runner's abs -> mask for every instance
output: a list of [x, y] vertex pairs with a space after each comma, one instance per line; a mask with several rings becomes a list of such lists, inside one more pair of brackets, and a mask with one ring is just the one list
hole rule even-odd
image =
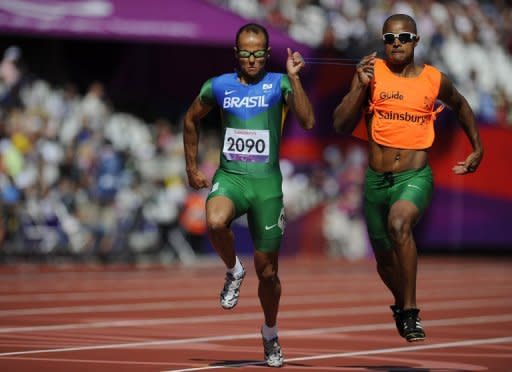
[[427, 164], [428, 158], [426, 150], [414, 150], [393, 148], [381, 146], [374, 142], [370, 143], [369, 162], [369, 167], [373, 170], [380, 173], [385, 173], [389, 172], [393, 173], [402, 172], [407, 170], [424, 168], [423, 167]]

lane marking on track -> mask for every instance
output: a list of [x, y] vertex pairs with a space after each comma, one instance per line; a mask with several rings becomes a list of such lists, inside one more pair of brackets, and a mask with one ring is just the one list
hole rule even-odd
[[[153, 290], [149, 292], [146, 290], [127, 290], [76, 292], [69, 293], [69, 292], [58, 293], [54, 292], [42, 293], [4, 294], [0, 297], [0, 303], [34, 303], [74, 301], [98, 301], [103, 300], [108, 301], [124, 299], [138, 301], [146, 299], [157, 299], [162, 298], [166, 299], [177, 298], [173, 301], [188, 301], [185, 299], [196, 297], [210, 297], [217, 289], [203, 288], [199, 289], [181, 288], [172, 291], [166, 290]], [[498, 285], [494, 282], [486, 284], [479, 283], [483, 284], [471, 292], [475, 297], [478, 295], [504, 295], [509, 293], [512, 289], [512, 285]], [[456, 283], [450, 281], [450, 287], [443, 286], [435, 289], [426, 289], [422, 290], [422, 296], [426, 297], [446, 295], [461, 295], [460, 291]], [[292, 296], [304, 296], [304, 292], [305, 288], [304, 284], [298, 284], [292, 283], [287, 285], [287, 292]], [[320, 296], [331, 296], [341, 293], [345, 293], [345, 287], [341, 286], [335, 287], [331, 285], [331, 290], [319, 292], [318, 290], [311, 291]], [[380, 292], [380, 287], [368, 286], [363, 288], [359, 287], [360, 291], [368, 291], [373, 290]], [[352, 294], [347, 297], [351, 298], [367, 298], [366, 292], [365, 295]], [[312, 296], [308, 292], [307, 297]], [[345, 299], [345, 295], [339, 298]], [[31, 309], [24, 306], [23, 309]], [[294, 292], [300, 290], [299, 294]]]
[[[210, 308], [212, 304], [216, 305], [217, 298], [213, 298], [206, 300], [186, 300], [164, 301], [150, 302], [135, 304], [84, 305], [32, 308], [21, 308], [0, 310], [0, 317], [38, 315], [61, 314], [96, 313], [101, 312], [120, 312], [125, 313], [129, 311], [164, 310], [179, 309], [195, 309]], [[334, 303], [342, 303], [351, 302], [367, 298], [368, 292], [363, 295], [356, 295], [336, 296], [335, 294], [314, 296], [308, 295], [300, 295], [288, 296], [281, 301], [282, 306], [302, 304]], [[468, 293], [468, 299], [453, 300], [454, 303], [479, 302], [485, 303], [495, 301], [488, 298], [493, 296], [488, 292], [484, 299], [478, 300], [473, 300], [478, 294], [474, 292]], [[259, 300], [255, 298], [244, 299], [244, 305], [250, 305], [259, 306]], [[374, 299], [388, 298], [387, 293], [382, 292], [371, 296]], [[437, 308], [447, 301], [440, 299], [439, 304], [434, 300], [429, 303], [435, 303]], [[501, 294], [496, 296], [502, 299], [503, 295]], [[502, 301], [503, 305], [507, 304], [507, 301]]]
[[[339, 358], [359, 356], [365, 356], [403, 352], [438, 349], [461, 347], [475, 346], [506, 343], [512, 342], [512, 337], [502, 337], [498, 338], [483, 339], [460, 341], [434, 344], [378, 349], [360, 351], [319, 355], [314, 355], [305, 357], [289, 358], [285, 359], [285, 364], [292, 362]], [[256, 365], [265, 365], [263, 361], [258, 362], [251, 362], [235, 364], [229, 364], [180, 369], [167, 370], [161, 372], [186, 372], [207, 370], [225, 368], [233, 368]]]
[[[125, 327], [150, 326], [180, 324], [193, 324], [247, 320], [261, 319], [261, 311], [238, 314], [184, 317], [162, 318], [157, 319], [109, 320], [98, 322], [66, 324], [22, 327], [10, 327], [0, 328], [0, 334], [30, 332], [53, 331], [61, 330]], [[307, 318], [350, 315], [373, 314], [377, 314], [383, 312], [383, 306], [379, 305], [372, 306], [363, 306], [339, 307], [326, 309], [298, 310], [290, 310], [280, 311], [279, 317], [282, 319]], [[488, 299], [476, 300], [441, 301], [427, 302], [423, 304], [422, 308], [436, 310], [477, 309], [510, 306], [512, 305], [512, 300], [505, 300], [500, 298], [493, 300]], [[89, 308], [89, 312], [98, 312], [97, 307], [82, 307], [80, 312], [84, 312], [85, 308]], [[123, 309], [127, 312], [130, 308], [127, 304]], [[287, 304], [308, 303], [306, 302], [296, 302], [298, 303], [287, 302]], [[115, 309], [122, 311], [116, 304]]]
[[[210, 342], [227, 341], [250, 339], [261, 339], [260, 333], [250, 333], [246, 334], [219, 336], [201, 337], [185, 339], [167, 340], [160, 340], [136, 342], [111, 344], [82, 346], [50, 349], [29, 350], [0, 353], [0, 357], [18, 355], [28, 355], [46, 353], [52, 353], [93, 350], [129, 348], [169, 345], [190, 344]], [[373, 331], [395, 328], [395, 324], [385, 323], [378, 323], [376, 324], [356, 325], [336, 327], [332, 327], [298, 330], [283, 331], [279, 333], [281, 337], [303, 337], [308, 335], [333, 333]], [[463, 318], [441, 319], [422, 322], [427, 326], [434, 326], [449, 325], [453, 326], [469, 324], [473, 325], [480, 324], [507, 322], [512, 321], [512, 315], [499, 315], [495, 316], [480, 316]]]

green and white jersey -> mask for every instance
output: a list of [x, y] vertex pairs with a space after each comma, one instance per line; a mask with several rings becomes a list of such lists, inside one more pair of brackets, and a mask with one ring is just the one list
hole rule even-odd
[[265, 76], [256, 84], [246, 85], [240, 82], [236, 73], [225, 74], [210, 79], [203, 84], [200, 93], [201, 102], [219, 107], [221, 111], [221, 116], [223, 135], [223, 141], [221, 153], [220, 168], [228, 172], [246, 175], [252, 177], [264, 177], [273, 174], [280, 173], [279, 162], [279, 149], [284, 122], [288, 108], [285, 102], [285, 98], [292, 90], [288, 77], [284, 74], [267, 72]]

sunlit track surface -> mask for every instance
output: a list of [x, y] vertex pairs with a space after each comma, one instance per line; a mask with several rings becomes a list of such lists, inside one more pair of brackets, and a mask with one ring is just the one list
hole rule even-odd
[[[217, 259], [211, 259], [195, 266], [92, 266], [84, 265], [46, 266], [28, 265], [0, 267], [0, 371], [196, 371], [234, 368], [246, 370], [262, 370], [262, 349], [259, 331], [263, 318], [257, 297], [257, 283], [250, 258], [245, 258], [245, 266], [249, 269], [238, 306], [232, 311], [221, 310], [218, 295], [223, 283], [223, 267]], [[419, 266], [418, 300], [427, 334], [426, 342], [409, 344], [398, 336], [388, 307], [391, 297], [379, 279], [372, 259], [354, 263], [339, 260], [284, 258], [279, 266], [283, 290], [279, 320], [280, 337], [285, 355], [284, 370], [347, 371], [512, 371], [512, 259], [508, 257], [490, 258], [422, 257]]]

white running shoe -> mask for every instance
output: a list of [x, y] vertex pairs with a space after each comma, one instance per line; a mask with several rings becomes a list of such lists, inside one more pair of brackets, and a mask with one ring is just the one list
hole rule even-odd
[[264, 358], [267, 366], [272, 367], [281, 367], [284, 362], [283, 354], [279, 343], [278, 336], [268, 341], [262, 336], [263, 345], [264, 349]]
[[226, 274], [224, 286], [220, 294], [220, 302], [221, 306], [225, 309], [231, 309], [235, 307], [238, 301], [241, 286], [246, 273], [242, 265], [243, 270], [241, 274], [236, 277], [232, 274], [228, 272]]

